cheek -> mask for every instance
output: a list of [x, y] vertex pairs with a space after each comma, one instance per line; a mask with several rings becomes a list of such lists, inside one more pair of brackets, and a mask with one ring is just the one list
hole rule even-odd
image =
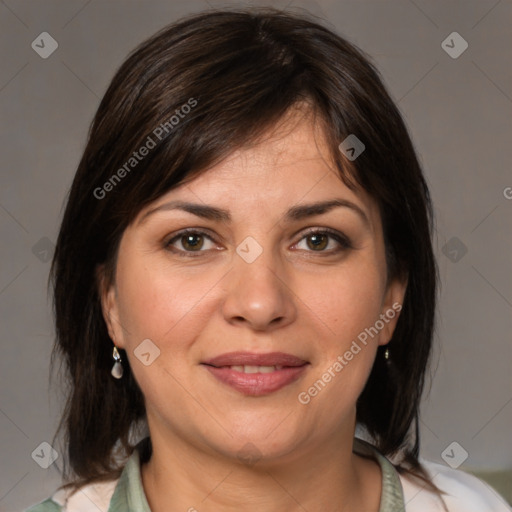
[[372, 368], [378, 344], [378, 334], [370, 337], [365, 330], [375, 325], [381, 312], [382, 295], [384, 286], [380, 267], [372, 260], [361, 259], [359, 263], [340, 267], [337, 272], [330, 272], [328, 276], [319, 276], [313, 280], [304, 278], [301, 282], [299, 295], [310, 311], [309, 316], [321, 331], [315, 338], [317, 345], [321, 347], [318, 353], [318, 366], [305, 384], [303, 400], [310, 400], [310, 406], [316, 411], [313, 415], [326, 424], [335, 423], [340, 417], [344, 417], [362, 391]]
[[[119, 310], [121, 319], [125, 322], [126, 330], [130, 333], [129, 337], [131, 343], [147, 338], [154, 339], [156, 343], [175, 338], [174, 333], [180, 333], [176, 338], [183, 339], [183, 329], [200, 328], [199, 320], [204, 314], [204, 309], [208, 302], [206, 295], [216, 282], [210, 277], [203, 274], [194, 277], [162, 263], [158, 262], [154, 264], [119, 266]], [[195, 318], [195, 322], [190, 322], [191, 318]]]
[[[190, 348], [199, 337], [214, 312], [211, 299], [208, 294], [219, 280], [203, 274], [192, 275], [184, 273], [160, 262], [140, 264], [126, 260], [118, 266], [118, 305], [129, 362], [135, 377], [149, 404], [160, 404], [159, 408], [166, 410], [170, 397], [173, 403], [179, 403], [185, 406], [187, 395], [179, 383], [188, 381], [187, 367], [196, 362]], [[137, 356], [139, 346], [147, 338], [157, 346], [157, 357], [149, 365], [145, 365]], [[155, 351], [150, 344], [149, 352]]]
[[310, 275], [301, 277], [297, 285], [297, 294], [310, 310], [312, 316], [317, 318], [324, 327], [326, 345], [339, 349], [348, 344], [360, 334], [366, 328], [372, 326], [379, 317], [383, 294], [383, 280], [378, 266], [369, 261], [362, 260], [360, 264], [340, 266], [338, 270], [316, 276], [313, 280]]

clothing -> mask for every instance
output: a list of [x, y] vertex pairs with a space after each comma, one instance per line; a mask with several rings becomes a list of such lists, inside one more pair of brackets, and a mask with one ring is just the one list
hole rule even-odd
[[[87, 485], [67, 499], [67, 491], [58, 491], [50, 498], [25, 512], [151, 512], [143, 489], [141, 477], [139, 444], [127, 461], [120, 478], [111, 482]], [[367, 454], [371, 456], [379, 463], [382, 473], [382, 491], [379, 512], [439, 512], [443, 511], [439, 497], [406, 475], [400, 475], [389, 460], [370, 444], [355, 437], [354, 444], [354, 452], [362, 455]], [[455, 470], [440, 464], [420, 459], [435, 484], [449, 495], [443, 496], [449, 512], [512, 512], [512, 510], [496, 492], [481, 480], [460, 470]]]

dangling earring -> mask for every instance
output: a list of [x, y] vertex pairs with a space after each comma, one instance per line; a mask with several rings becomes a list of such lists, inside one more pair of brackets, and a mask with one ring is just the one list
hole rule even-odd
[[118, 350], [116, 346], [114, 346], [113, 351], [113, 358], [115, 361], [111, 371], [112, 376], [117, 379], [121, 379], [123, 375], [123, 367], [121, 363], [121, 358], [119, 354]]
[[389, 368], [392, 363], [392, 362], [390, 358], [390, 352], [389, 348], [386, 348], [384, 352], [384, 360], [386, 364], [387, 367]]

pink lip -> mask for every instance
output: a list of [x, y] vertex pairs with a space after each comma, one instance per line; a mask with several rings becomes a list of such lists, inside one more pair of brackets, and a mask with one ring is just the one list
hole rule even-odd
[[228, 366], [241, 366], [245, 365], [262, 366], [279, 366], [296, 367], [305, 365], [307, 361], [293, 355], [281, 352], [257, 353], [240, 351], [236, 352], [225, 353], [203, 362], [205, 364], [217, 367]]
[[[280, 352], [261, 354], [246, 352], [232, 352], [221, 355], [202, 363], [215, 378], [244, 394], [252, 396], [261, 396], [278, 390], [300, 378], [310, 363], [293, 355]], [[245, 373], [234, 370], [229, 366], [280, 366], [284, 367], [269, 373]]]
[[244, 394], [254, 396], [261, 396], [278, 390], [298, 379], [305, 370], [308, 364], [302, 366], [292, 367], [285, 367], [280, 370], [276, 370], [270, 373], [245, 373], [234, 370], [229, 367], [217, 367], [204, 365], [212, 375], [222, 382], [234, 388]]

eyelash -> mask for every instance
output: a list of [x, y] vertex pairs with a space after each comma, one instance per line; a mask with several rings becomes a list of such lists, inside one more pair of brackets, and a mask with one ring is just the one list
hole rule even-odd
[[[340, 246], [340, 248], [332, 250], [312, 251], [314, 250], [306, 251], [309, 252], [329, 255], [336, 254], [344, 250], [348, 250], [354, 248], [349, 238], [338, 232], [329, 228], [312, 228], [305, 233], [295, 245], [296, 245], [307, 237], [314, 235], [327, 235], [336, 241]], [[192, 228], [188, 228], [179, 232], [170, 239], [164, 243], [165, 248], [182, 257], [199, 257], [203, 253], [208, 251], [203, 250], [195, 251], [189, 251], [173, 248], [172, 244], [176, 241], [185, 236], [191, 234], [204, 236], [214, 242], [215, 242], [214, 238], [207, 232], [202, 230]]]

